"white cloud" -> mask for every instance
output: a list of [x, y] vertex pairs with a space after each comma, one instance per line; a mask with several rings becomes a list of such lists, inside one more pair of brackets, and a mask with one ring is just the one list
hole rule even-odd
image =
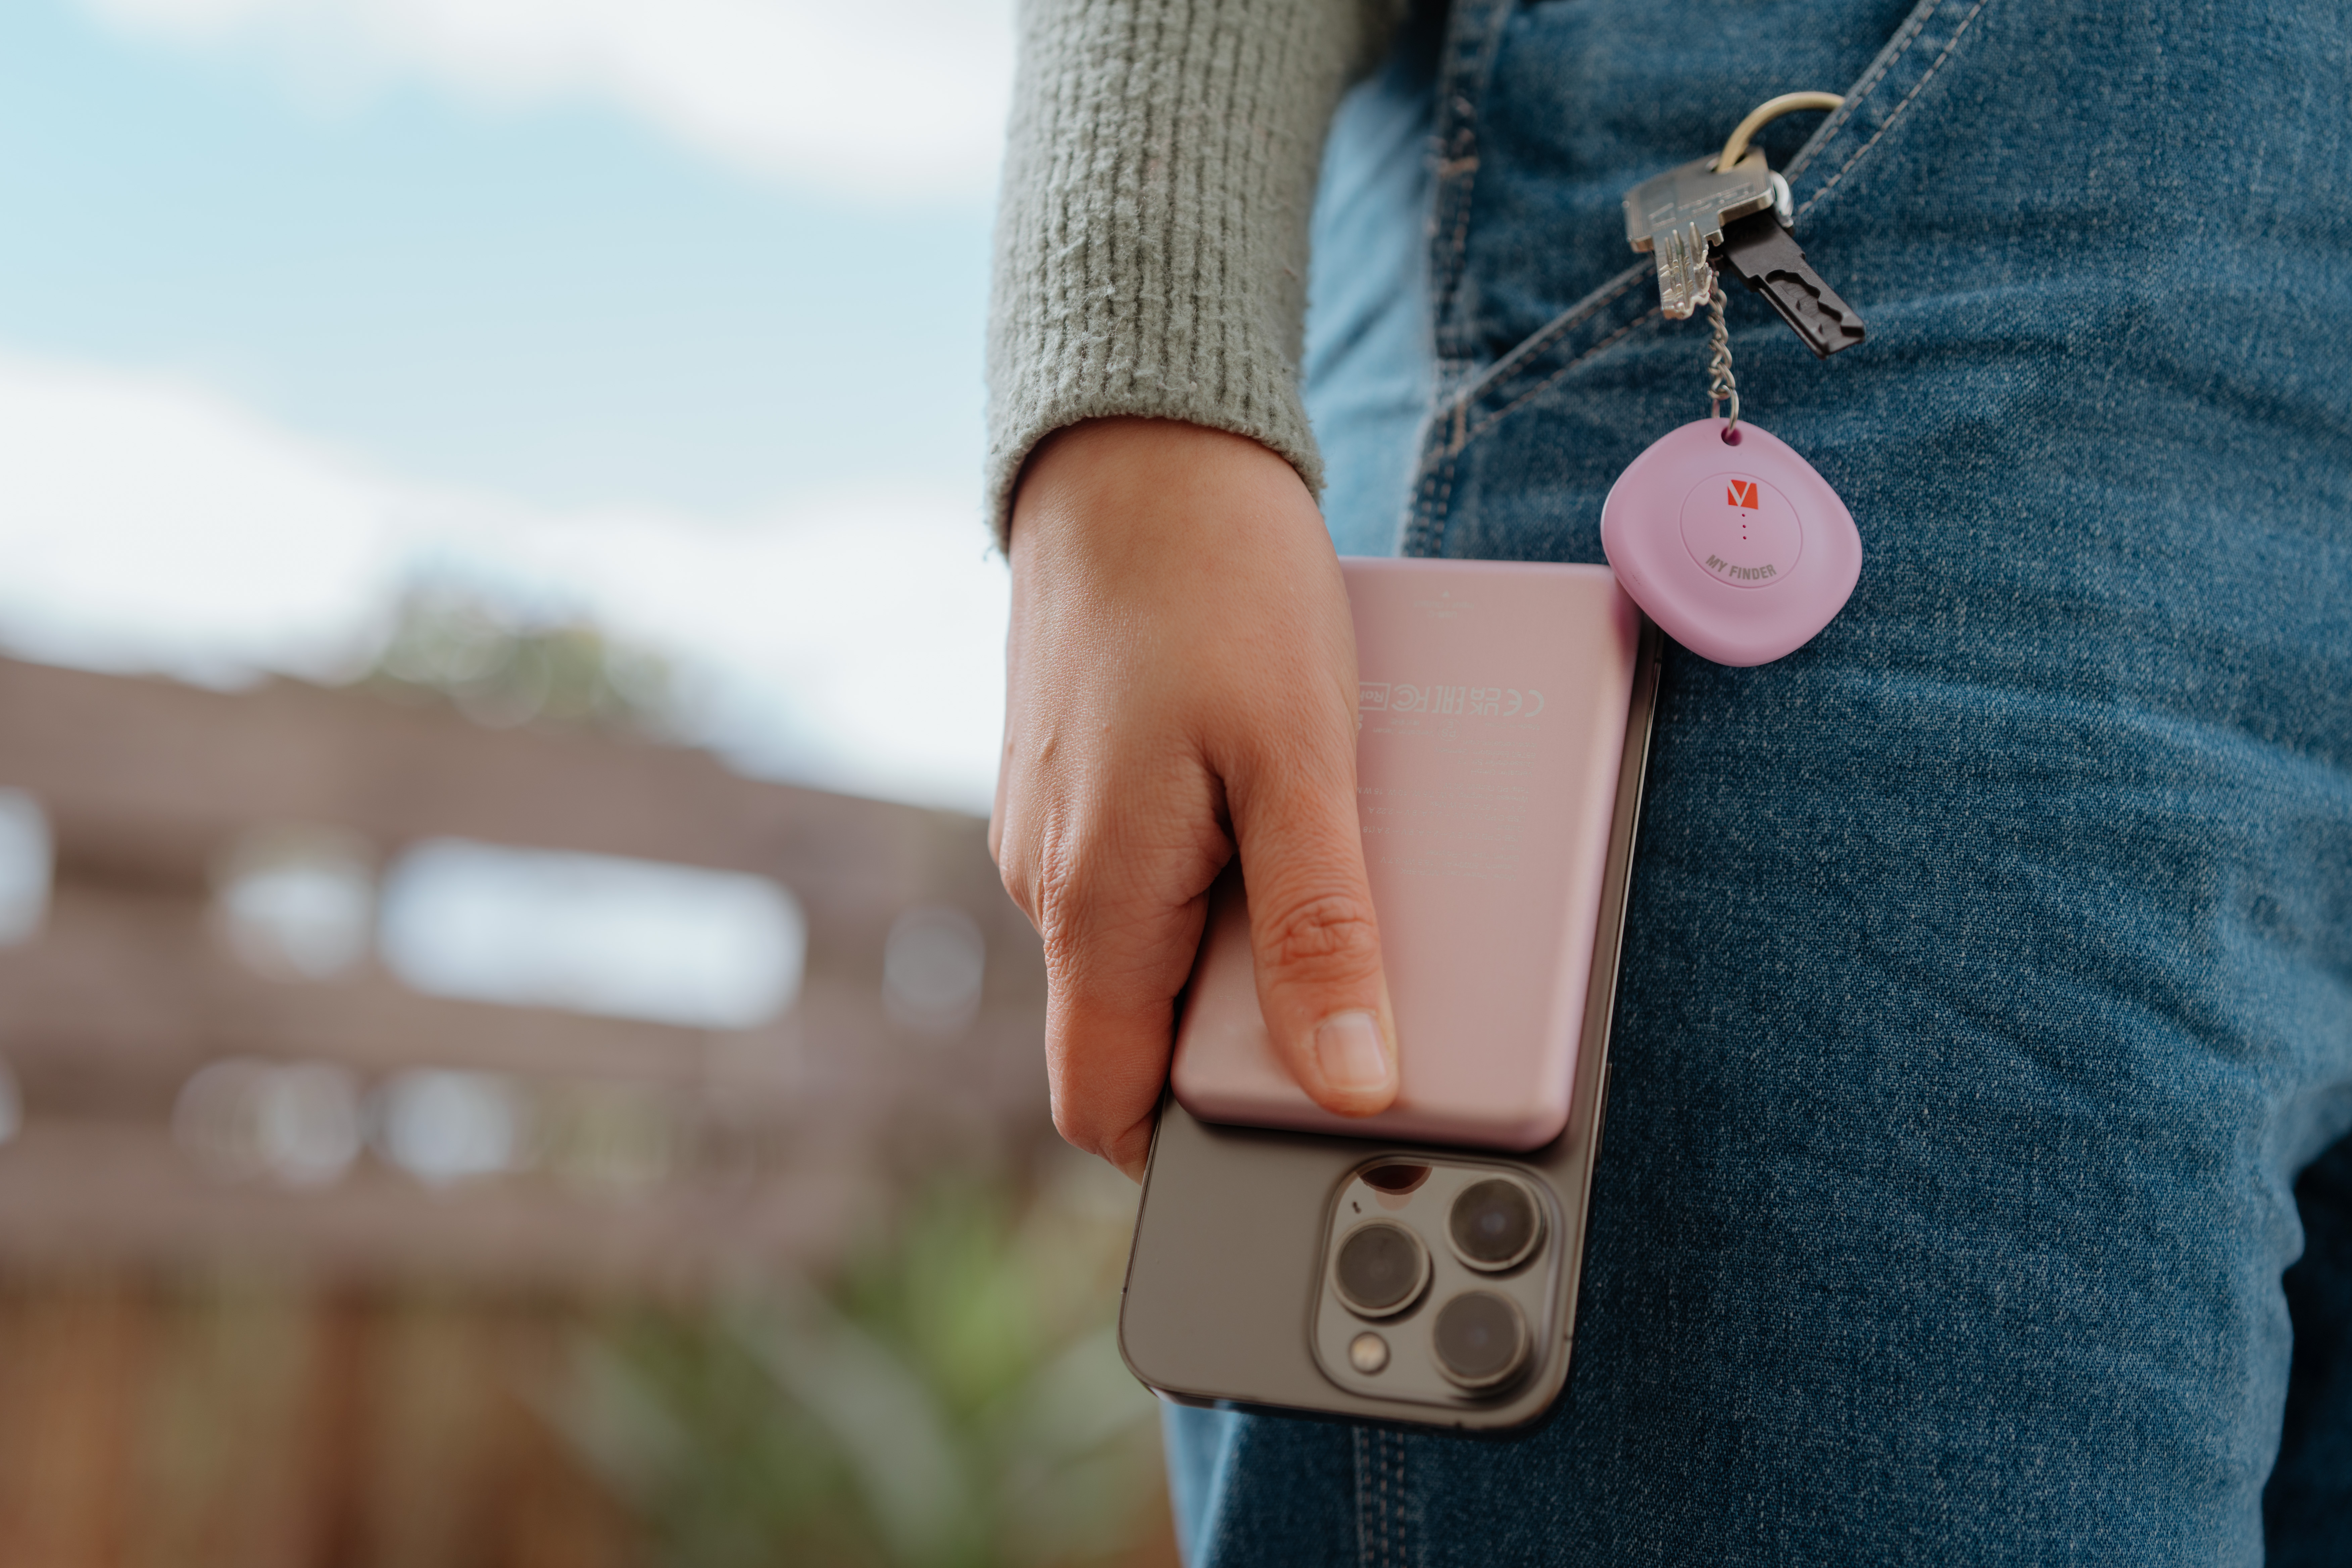
[[887, 7], [801, 0], [83, 0], [87, 6], [124, 33], [185, 43], [262, 48], [308, 91], [339, 96], [383, 79], [422, 75], [484, 101], [512, 105], [565, 98], [605, 99], [689, 145], [765, 174], [872, 202], [985, 198], [992, 190], [1009, 100], [1013, 52], [1013, 0], [902, 0]]
[[562, 513], [405, 482], [279, 430], [201, 385], [0, 353], [0, 647], [56, 662], [221, 681], [264, 670], [331, 679], [366, 662], [402, 582], [420, 570], [473, 577], [585, 611], [616, 632], [666, 652], [702, 677], [710, 697], [703, 737], [754, 770], [898, 799], [986, 810], [1002, 724], [1001, 661], [1009, 587], [965, 493], [888, 489], [814, 496], [746, 521], [619, 511]]
[[396, 498], [347, 458], [299, 442], [232, 405], [180, 381], [0, 358], [0, 622], [11, 645], [36, 657], [100, 668], [167, 668], [201, 679], [263, 668], [328, 676], [347, 660], [367, 624], [387, 563]]
[[1002, 563], [992, 559], [970, 497], [882, 489], [812, 497], [766, 524], [681, 526], [676, 519], [645, 514], [547, 520], [483, 532], [463, 542], [454, 563], [520, 583], [560, 585], [590, 605], [613, 630], [661, 646], [688, 649], [709, 668], [729, 672], [707, 722], [709, 740], [751, 771], [786, 774], [851, 790], [988, 809], [1003, 721], [1002, 659], [1010, 586]]

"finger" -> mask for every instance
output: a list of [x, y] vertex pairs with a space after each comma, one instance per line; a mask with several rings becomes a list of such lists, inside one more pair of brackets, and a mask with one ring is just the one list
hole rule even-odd
[[1171, 1051], [1175, 997], [1185, 982], [1205, 919], [1206, 898], [1159, 910], [1056, 908], [1049, 918], [1046, 1049], [1053, 1112], [1056, 1129], [1075, 1146], [1096, 1153], [1140, 1181]]
[[1392, 1103], [1399, 1085], [1395, 1029], [1382, 969], [1379, 930], [1365, 871], [1354, 788], [1352, 732], [1324, 743], [1321, 755], [1233, 791], [1234, 826], [1248, 897], [1259, 1002], [1276, 1052], [1311, 1100], [1345, 1116], [1374, 1114]]
[[1005, 878], [1040, 931], [1047, 973], [1046, 1056], [1055, 1123], [1066, 1140], [1139, 1178], [1171, 1053], [1175, 1000], [1189, 976], [1206, 917], [1206, 890], [1233, 851], [1218, 824], [1211, 779], [1194, 763], [1148, 768], [1144, 781], [1106, 781], [1076, 799], [1047, 804], [1017, 788], [1007, 802]]

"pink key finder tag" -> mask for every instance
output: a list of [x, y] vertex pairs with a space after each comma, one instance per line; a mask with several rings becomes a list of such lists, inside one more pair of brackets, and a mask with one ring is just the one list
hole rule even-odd
[[1722, 422], [1710, 417], [1677, 427], [1646, 448], [1616, 480], [1603, 506], [1601, 544], [1622, 587], [1667, 634], [1703, 658], [1728, 666], [1751, 667], [1779, 659], [1811, 640], [1843, 607], [1858, 580], [1862, 556], [1858, 532], [1849, 511], [1825, 480], [1789, 446], [1750, 423], [1738, 425], [1734, 442], [1724, 441]]

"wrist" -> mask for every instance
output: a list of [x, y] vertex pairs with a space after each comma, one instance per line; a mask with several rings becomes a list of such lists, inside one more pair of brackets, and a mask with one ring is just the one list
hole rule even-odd
[[1048, 544], [1094, 550], [1108, 544], [1149, 551], [1180, 542], [1188, 549], [1262, 542], [1266, 531], [1323, 533], [1320, 513], [1306, 483], [1287, 459], [1250, 437], [1177, 420], [1114, 416], [1065, 426], [1040, 442], [1024, 466], [1014, 494], [1010, 528], [1012, 552]]

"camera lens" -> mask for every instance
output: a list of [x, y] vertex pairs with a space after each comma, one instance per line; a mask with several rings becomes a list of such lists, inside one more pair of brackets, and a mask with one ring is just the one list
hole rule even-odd
[[1430, 1272], [1427, 1254], [1417, 1237], [1402, 1226], [1382, 1221], [1360, 1226], [1342, 1241], [1334, 1263], [1334, 1283], [1342, 1300], [1360, 1316], [1378, 1318], [1394, 1314], [1418, 1299]]
[[1490, 1271], [1508, 1268], [1524, 1260], [1537, 1247], [1542, 1236], [1542, 1214], [1534, 1198], [1521, 1184], [1507, 1178], [1495, 1177], [1474, 1183], [1456, 1195], [1449, 1216], [1449, 1236], [1458, 1256], [1472, 1268]]
[[1433, 1344], [1441, 1370], [1456, 1384], [1473, 1390], [1496, 1387], [1519, 1373], [1528, 1357], [1528, 1339], [1517, 1307], [1501, 1294], [1478, 1289], [1454, 1297], [1438, 1312], [1433, 1324]]
[[1433, 1166], [1416, 1162], [1391, 1161], [1372, 1167], [1361, 1173], [1361, 1180], [1377, 1190], [1396, 1196], [1407, 1195], [1419, 1188], [1432, 1173]]

